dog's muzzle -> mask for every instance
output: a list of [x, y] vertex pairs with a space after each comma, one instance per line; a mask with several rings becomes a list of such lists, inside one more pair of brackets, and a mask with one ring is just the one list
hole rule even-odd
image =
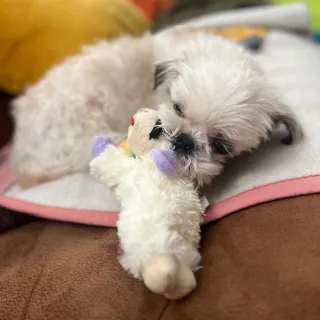
[[194, 142], [190, 136], [184, 133], [182, 133], [173, 138], [172, 143], [174, 152], [179, 155], [182, 156], [186, 156], [190, 154], [194, 151], [195, 147], [195, 143]]

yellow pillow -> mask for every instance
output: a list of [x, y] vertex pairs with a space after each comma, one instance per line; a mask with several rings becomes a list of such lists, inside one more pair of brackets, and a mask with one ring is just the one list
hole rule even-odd
[[110, 39], [125, 33], [140, 35], [149, 27], [147, 20], [135, 5], [127, 0], [0, 0], [0, 89], [13, 94], [19, 93], [28, 85], [38, 80], [50, 66], [54, 65], [68, 55], [78, 52], [82, 45], [94, 42], [98, 39]]

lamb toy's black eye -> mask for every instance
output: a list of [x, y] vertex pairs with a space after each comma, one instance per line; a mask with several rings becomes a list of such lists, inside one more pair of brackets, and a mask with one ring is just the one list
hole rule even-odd
[[149, 135], [149, 140], [154, 139], [158, 139], [162, 133], [163, 130], [161, 125], [161, 121], [162, 120], [158, 119], [155, 124], [155, 125]]
[[179, 117], [183, 117], [183, 112], [179, 104], [178, 103], [174, 103], [173, 106], [173, 108], [175, 112]]
[[228, 147], [224, 145], [221, 141], [217, 139], [213, 139], [211, 143], [212, 150], [217, 153], [223, 155], [227, 155], [228, 153]]

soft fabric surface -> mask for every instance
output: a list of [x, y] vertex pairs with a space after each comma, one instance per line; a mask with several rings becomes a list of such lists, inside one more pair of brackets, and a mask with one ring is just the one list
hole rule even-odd
[[204, 229], [201, 247], [204, 268], [197, 273], [198, 287], [190, 296], [181, 301], [170, 303], [160, 296], [150, 293], [141, 283], [134, 280], [123, 271], [118, 264], [118, 242], [115, 229], [83, 226], [44, 221], [31, 223], [23, 227], [4, 233], [0, 237], [0, 319], [79, 320], [107, 319], [156, 320], [194, 319], [201, 320], [281, 320], [304, 319], [309, 320], [320, 319], [320, 281], [319, 275], [320, 263], [320, 217], [319, 213], [320, 195], [314, 195], [281, 200], [247, 209], [209, 226]]
[[[242, 208], [269, 200], [302, 194], [320, 192], [320, 163], [319, 159], [320, 119], [319, 97], [320, 85], [318, 78], [320, 71], [320, 47], [309, 41], [297, 36], [273, 30], [266, 38], [263, 50], [257, 57], [266, 71], [274, 85], [278, 87], [286, 102], [293, 108], [301, 122], [305, 133], [305, 139], [290, 146], [285, 146], [279, 143], [279, 137], [275, 137], [274, 141], [261, 149], [258, 153], [241, 157], [232, 161], [223, 175], [215, 179], [213, 186], [207, 189], [208, 201], [214, 205], [207, 211], [206, 222], [219, 218]], [[115, 226], [119, 205], [111, 191], [107, 189], [85, 173], [79, 173], [68, 177], [26, 190], [20, 190], [16, 185], [6, 190], [5, 196], [0, 197], [0, 204], [12, 209], [30, 213], [47, 218], [108, 226]]]
[[262, 26], [293, 31], [297, 31], [306, 34], [310, 29], [310, 15], [308, 10], [308, 6], [304, 3], [296, 3], [280, 6], [271, 6], [256, 7], [239, 10], [234, 10], [205, 15], [199, 18], [193, 19], [184, 23], [183, 25], [189, 25], [190, 23], [194, 25], [205, 25], [209, 24], [213, 26], [239, 25], [243, 24], [250, 25]]

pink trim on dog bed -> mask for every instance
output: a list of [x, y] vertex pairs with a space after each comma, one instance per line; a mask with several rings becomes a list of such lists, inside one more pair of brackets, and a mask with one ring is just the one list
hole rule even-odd
[[[261, 203], [283, 198], [314, 193], [320, 193], [320, 174], [310, 176], [285, 180], [257, 187], [240, 193], [209, 207], [208, 207], [204, 221], [206, 223], [216, 220], [241, 209]], [[92, 210], [86, 209], [86, 210], [48, 206], [29, 202], [10, 197], [0, 195], [0, 205], [7, 208], [17, 211], [31, 214], [43, 218], [62, 221], [86, 224], [90, 225], [115, 227], [118, 217], [118, 212]], [[7, 146], [0, 151], [0, 194], [7, 188], [14, 183], [14, 178], [9, 169], [9, 162], [8, 162], [11, 146]]]
[[[243, 192], [221, 202], [211, 206], [207, 209], [204, 224], [223, 217], [238, 210], [261, 203], [271, 201], [277, 199], [284, 198], [313, 193], [320, 193], [320, 175], [314, 175], [312, 176], [290, 179], [257, 187], [253, 189]], [[115, 227], [118, 215], [116, 212], [112, 212], [92, 210], [81, 210], [75, 209], [54, 207], [36, 204], [4, 196], [0, 196], [0, 205], [21, 212], [27, 212], [36, 216], [49, 219], [93, 225], [102, 226], [108, 226]]]
[[206, 212], [204, 223], [207, 223], [221, 218], [229, 214], [248, 207], [267, 202], [279, 199], [292, 197], [309, 194], [320, 193], [320, 175], [313, 175], [304, 177], [290, 179], [276, 182], [257, 187], [240, 193], [209, 207]]

